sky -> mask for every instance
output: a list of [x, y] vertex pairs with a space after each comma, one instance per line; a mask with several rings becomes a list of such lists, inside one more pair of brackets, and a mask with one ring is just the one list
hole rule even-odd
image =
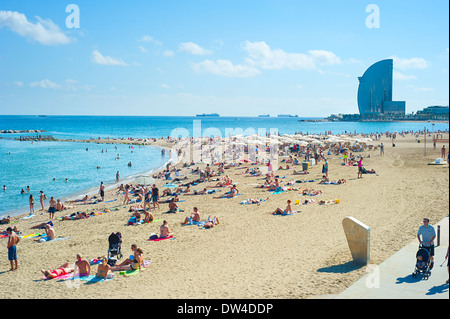
[[432, 105], [449, 105], [449, 1], [387, 0], [304, 1], [300, 0], [205, 0], [87, 1], [1, 0], [0, 5], [0, 115], [95, 115], [192, 116], [196, 114], [217, 112], [223, 116], [256, 116], [260, 114], [295, 114], [301, 117], [324, 117], [334, 114], [358, 114], [357, 97], [358, 79], [373, 63], [386, 58], [394, 59], [393, 100], [406, 101], [406, 112], [411, 113]]

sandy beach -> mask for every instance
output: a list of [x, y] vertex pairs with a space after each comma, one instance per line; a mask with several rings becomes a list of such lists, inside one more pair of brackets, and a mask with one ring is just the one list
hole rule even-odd
[[[122, 205], [124, 197], [116, 188], [107, 190], [104, 203], [81, 205], [56, 213], [53, 222], [56, 235], [70, 238], [60, 241], [38, 243], [29, 238], [22, 238], [17, 249], [19, 269], [11, 272], [6, 250], [7, 238], [2, 238], [4, 248], [0, 264], [1, 299], [90, 298], [188, 299], [193, 298], [303, 299], [313, 296], [339, 294], [366, 273], [366, 267], [354, 266], [342, 226], [342, 220], [349, 215], [371, 227], [371, 264], [379, 264], [415, 238], [423, 217], [428, 217], [433, 225], [449, 214], [449, 165], [427, 165], [440, 157], [442, 144], [449, 150], [449, 143], [437, 143], [436, 149], [428, 141], [425, 157], [423, 142], [419, 144], [412, 133], [403, 137], [397, 136], [395, 148], [386, 136], [369, 144], [378, 145], [384, 143], [386, 152], [382, 157], [379, 150], [366, 150], [354, 154], [363, 156], [366, 169], [374, 169], [377, 174], [364, 174], [362, 179], [357, 179], [357, 166], [342, 166], [341, 155], [328, 155], [330, 180], [346, 179], [346, 183], [339, 185], [320, 185], [322, 164], [310, 167], [308, 175], [293, 175], [293, 170], [277, 170], [275, 174], [281, 176], [281, 185], [298, 180], [317, 180], [309, 183], [295, 183], [293, 187], [304, 188], [308, 187], [323, 192], [316, 196], [301, 196], [298, 190], [288, 190], [277, 195], [256, 186], [264, 184], [264, 176], [257, 177], [244, 174], [245, 168], [256, 167], [246, 163], [236, 168], [225, 169], [225, 173], [236, 183], [240, 196], [233, 198], [212, 199], [225, 193], [229, 188], [211, 187], [219, 191], [213, 194], [190, 196], [180, 195], [182, 212], [167, 214], [169, 204], [160, 204], [160, 209], [152, 210], [157, 222], [128, 227], [129, 208], [136, 204]], [[118, 231], [122, 233], [124, 259], [131, 254], [130, 245], [135, 244], [144, 251], [144, 259], [152, 261], [145, 271], [133, 276], [125, 277], [116, 272], [113, 280], [93, 284], [79, 283], [57, 279], [48, 280], [42, 279], [41, 269], [56, 269], [65, 262], [74, 263], [78, 252], [88, 259], [107, 255], [109, 234]], [[47, 211], [38, 211], [40, 204], [36, 199], [36, 217], [28, 219], [17, 216], [12, 219], [23, 236], [39, 231], [30, 227], [50, 220]], [[195, 225], [182, 226], [181, 222], [192, 213], [194, 207], [198, 207], [201, 219], [217, 216], [221, 222], [212, 229], [204, 229]], [[152, 233], [158, 233], [163, 220], [167, 220], [175, 239], [153, 242], [147, 240]], [[141, 143], [171, 148], [173, 143], [159, 140], [102, 140], [106, 143]], [[59, 220], [56, 218], [78, 212], [101, 212], [107, 209], [111, 212], [81, 220]], [[199, 174], [191, 174], [191, 169], [198, 167], [204, 169], [206, 164], [199, 164], [186, 168], [177, 163], [183, 183], [197, 179]], [[292, 208], [298, 212], [290, 217], [270, 214], [277, 208], [285, 209], [287, 199], [292, 200]], [[239, 204], [249, 198], [265, 199], [261, 204]], [[196, 190], [215, 185], [215, 180], [191, 187]], [[156, 183], [161, 194], [167, 181], [159, 178]], [[337, 200], [339, 204], [319, 205], [319, 200]], [[314, 199], [316, 203], [303, 205], [304, 199]], [[95, 274], [98, 265], [93, 265], [90, 273]], [[449, 140], [448, 132], [442, 138]], [[171, 198], [165, 195], [160, 201]], [[293, 167], [301, 171], [301, 165]], [[1, 230], [10, 225], [2, 225]]]

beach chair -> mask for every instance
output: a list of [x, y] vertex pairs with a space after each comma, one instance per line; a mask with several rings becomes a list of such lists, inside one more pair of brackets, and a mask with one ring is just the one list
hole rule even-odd
[[122, 240], [120, 232], [115, 233], [113, 232], [108, 238], [109, 245], [108, 252], [108, 259], [113, 256], [117, 256], [118, 259], [123, 258], [123, 255], [121, 251]]

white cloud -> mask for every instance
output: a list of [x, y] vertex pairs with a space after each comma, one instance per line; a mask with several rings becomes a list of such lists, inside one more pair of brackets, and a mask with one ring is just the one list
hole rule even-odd
[[129, 64], [125, 63], [122, 59], [113, 58], [109, 56], [103, 56], [98, 50], [94, 50], [92, 53], [92, 57], [91, 61], [94, 63], [104, 65], [122, 66], [126, 66]]
[[180, 43], [179, 48], [180, 51], [189, 53], [195, 55], [205, 55], [210, 54], [213, 52], [208, 50], [207, 50], [196, 44], [192, 42], [186, 42], [184, 43]]
[[148, 35], [145, 35], [139, 39], [138, 40], [138, 41], [143, 42], [150, 42], [160, 46], [163, 44], [158, 40], [154, 39], [152, 36]]
[[163, 83], [162, 82], [161, 87], [165, 89], [169, 89], [171, 87], [168, 85]]
[[30, 83], [30, 87], [38, 87], [48, 89], [56, 89], [62, 87], [54, 82], [53, 82], [48, 79], [46, 79], [36, 82], [34, 82]]
[[198, 63], [193, 64], [193, 68], [195, 72], [202, 73], [210, 73], [223, 76], [230, 77], [251, 77], [257, 75], [261, 73], [258, 69], [248, 65], [233, 65], [231, 61], [225, 60], [219, 60], [213, 61], [209, 60], [205, 60], [205, 61]]
[[418, 57], [408, 58], [400, 58], [396, 56], [389, 57], [394, 60], [394, 68], [401, 69], [401, 70], [412, 69], [424, 69], [429, 67], [431, 63], [423, 58]]
[[266, 69], [278, 70], [283, 69], [289, 69], [293, 70], [298, 69], [316, 69], [318, 65], [329, 65], [342, 63], [341, 62], [340, 58], [336, 56], [333, 52], [324, 50], [310, 50], [308, 54], [300, 53], [288, 53], [281, 49], [273, 49], [263, 41], [261, 42], [255, 42], [245, 41], [242, 48], [247, 52], [249, 56], [246, 60], [247, 64]]
[[6, 26], [12, 31], [20, 35], [34, 40], [45, 45], [58, 45], [70, 43], [72, 40], [63, 33], [58, 26], [49, 19], [46, 20], [36, 17], [38, 21], [35, 23], [29, 22], [27, 18], [24, 14], [14, 11], [2, 11], [0, 13], [0, 28]]
[[17, 86], [22, 87], [24, 83], [21, 81], [16, 81], [13, 83]]
[[418, 78], [414, 75], [406, 75], [401, 73], [397, 71], [393, 71], [393, 76], [394, 80], [401, 80], [399, 81], [408, 80], [414, 80]]
[[58, 89], [74, 91], [83, 90], [90, 91], [93, 87], [94, 86], [85, 85], [81, 85], [79, 81], [71, 79], [68, 79], [62, 84], [55, 83], [48, 79], [44, 79], [44, 80], [33, 82], [32, 82], [28, 85], [33, 88], [54, 89]]
[[148, 50], [145, 48], [141, 46], [138, 46], [139, 50], [143, 53], [148, 53]]
[[163, 53], [164, 56], [168, 57], [172, 57], [176, 54], [172, 51], [170, 50], [165, 50]]

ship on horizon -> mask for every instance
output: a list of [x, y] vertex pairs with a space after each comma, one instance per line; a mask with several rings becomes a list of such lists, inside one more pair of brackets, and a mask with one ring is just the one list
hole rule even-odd
[[278, 117], [298, 117], [298, 115], [283, 114], [279, 114], [281, 115], [278, 115]]
[[258, 115], [258, 117], [270, 117], [270, 115], [268, 114], [264, 114], [262, 115]]
[[217, 113], [204, 113], [202, 114], [198, 114], [195, 116], [200, 117], [217, 117], [221, 116]]

